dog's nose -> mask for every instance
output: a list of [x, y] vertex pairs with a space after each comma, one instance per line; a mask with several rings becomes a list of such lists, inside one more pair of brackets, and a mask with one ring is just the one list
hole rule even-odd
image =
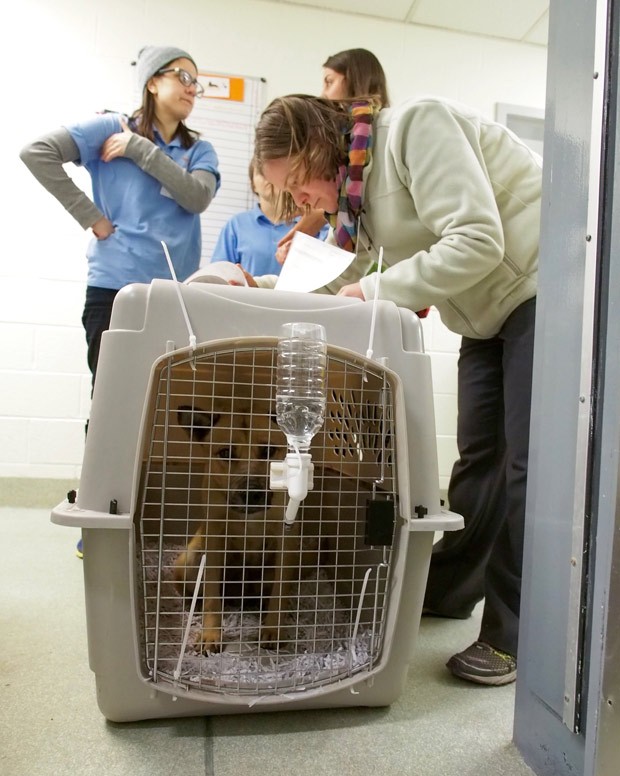
[[229, 500], [232, 506], [245, 509], [254, 510], [261, 508], [266, 508], [270, 506], [272, 498], [272, 493], [265, 488], [265, 479], [251, 478], [244, 478], [236, 483]]

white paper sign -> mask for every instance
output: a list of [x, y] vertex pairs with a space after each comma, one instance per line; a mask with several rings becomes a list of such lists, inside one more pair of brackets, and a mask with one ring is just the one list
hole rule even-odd
[[287, 256], [275, 286], [277, 290], [308, 292], [318, 289], [340, 276], [355, 258], [355, 254], [297, 231], [294, 236]]

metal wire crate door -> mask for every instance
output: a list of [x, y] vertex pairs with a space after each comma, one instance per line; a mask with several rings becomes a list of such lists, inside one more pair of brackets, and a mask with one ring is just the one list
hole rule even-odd
[[[303, 503], [291, 533], [284, 527], [285, 496], [269, 490], [269, 462], [286, 453], [286, 439], [274, 421], [276, 340], [269, 337], [202, 344], [195, 352], [178, 351], [161, 358], [154, 367], [142, 432], [140, 486], [134, 521], [137, 551], [135, 580], [142, 673], [162, 689], [177, 693], [181, 687], [194, 694], [265, 695], [312, 690], [373, 669], [383, 657], [392, 557], [399, 544], [406, 541], [406, 531], [396, 530], [397, 494], [394, 374], [346, 349], [328, 347], [326, 421], [313, 440], [314, 488]], [[203, 610], [214, 609], [215, 622], [221, 622], [221, 640], [205, 649]], [[273, 602], [273, 585], [285, 557], [289, 587]], [[276, 623], [275, 640], [264, 639], [270, 612]], [[369, 512], [379, 503], [381, 516], [378, 533], [376, 515], [369, 531]], [[217, 588], [206, 581], [213, 573], [218, 566]], [[193, 543], [197, 553], [186, 550]]]

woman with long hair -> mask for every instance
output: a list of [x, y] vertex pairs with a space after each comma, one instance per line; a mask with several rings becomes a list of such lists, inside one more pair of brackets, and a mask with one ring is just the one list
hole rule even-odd
[[[138, 85], [142, 99], [141, 106], [129, 117], [117, 113], [105, 112], [47, 134], [24, 147], [19, 155], [36, 178], [65, 208], [82, 227], [92, 231], [93, 237], [87, 249], [88, 271], [85, 305], [82, 320], [86, 333], [89, 366], [94, 384], [102, 333], [109, 328], [113, 301], [119, 289], [131, 283], [171, 277], [160, 241], [166, 242], [178, 278], [182, 280], [198, 269], [201, 251], [200, 213], [207, 208], [219, 186], [218, 160], [213, 146], [187, 127], [185, 123], [203, 89], [197, 78], [197, 66], [189, 53], [171, 46], [147, 46], [140, 51], [136, 64]], [[76, 186], [62, 166], [69, 162], [84, 166], [91, 175], [93, 193], [92, 199]]]

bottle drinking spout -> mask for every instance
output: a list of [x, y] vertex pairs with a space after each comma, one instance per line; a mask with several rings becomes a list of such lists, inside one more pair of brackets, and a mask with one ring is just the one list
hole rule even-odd
[[289, 453], [286, 458], [287, 478], [287, 488], [289, 496], [289, 502], [287, 506], [285, 517], [285, 521], [288, 525], [292, 525], [294, 521], [299, 507], [301, 503], [306, 497], [308, 492], [313, 486], [313, 466], [310, 454], [303, 454]]
[[276, 418], [279, 426], [286, 435], [289, 449], [285, 462], [281, 466], [281, 477], [279, 486], [273, 483], [279, 478], [272, 465], [272, 487], [287, 487], [290, 500], [286, 510], [285, 521], [289, 526], [293, 524], [300, 504], [312, 487], [312, 475], [313, 467], [309, 450], [313, 435], [323, 426], [326, 403], [325, 375], [326, 367], [326, 336], [324, 327], [319, 324], [299, 322], [284, 324], [278, 344], [276, 398]]

